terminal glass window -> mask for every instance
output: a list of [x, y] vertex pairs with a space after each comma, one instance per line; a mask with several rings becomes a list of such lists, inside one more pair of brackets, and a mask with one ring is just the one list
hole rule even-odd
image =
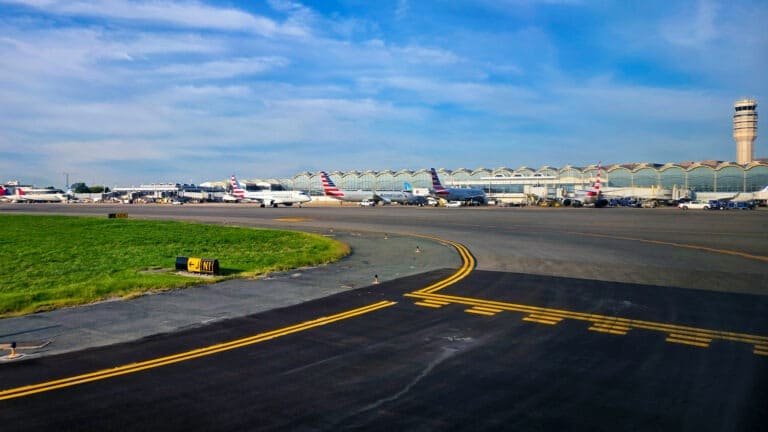
[[375, 187], [378, 190], [401, 190], [403, 185], [397, 186], [394, 176], [391, 172], [380, 172], [376, 178], [376, 182]]
[[432, 188], [432, 180], [430, 171], [425, 171], [418, 171], [413, 175], [412, 186], [415, 188]]
[[555, 176], [555, 178], [558, 174], [557, 170], [556, 170], [552, 168], [542, 168], [537, 172], [544, 176]]
[[404, 189], [404, 184], [407, 183], [411, 184], [413, 187], [413, 180], [411, 172], [399, 172], [393, 176], [393, 180], [395, 183], [395, 190], [399, 190]]
[[582, 175], [581, 171], [575, 168], [567, 168], [560, 171], [560, 181], [564, 183], [581, 183], [582, 179]]
[[457, 170], [453, 172], [450, 178], [450, 182], [465, 181], [470, 180], [470, 174], [468, 171], [461, 169], [462, 170]]
[[493, 171], [490, 175], [490, 176], [497, 177], [512, 177], [513, 174], [511, 170], [505, 169], [498, 169]]
[[713, 169], [705, 166], [701, 166], [691, 169], [688, 173], [688, 188], [694, 191], [701, 192], [714, 192], [715, 174]]
[[729, 166], [716, 171], [716, 184], [717, 192], [741, 192], [744, 188], [744, 172], [741, 167]]
[[471, 173], [470, 178], [474, 181], [479, 183], [482, 182], [482, 178], [486, 177], [490, 177], [492, 175], [490, 170], [484, 169], [478, 169]]
[[374, 174], [370, 172], [367, 172], [359, 175], [351, 174], [345, 176], [346, 182], [345, 184], [348, 189], [354, 189], [371, 190], [375, 187], [376, 179]]
[[659, 172], [660, 183], [663, 188], [672, 189], [676, 186], [679, 188], [686, 188], [686, 173], [682, 168], [678, 167], [672, 167]]
[[[324, 195], [322, 183], [319, 173], [314, 175], [310, 179], [308, 190], [311, 195], [320, 196]], [[330, 175], [331, 179], [334, 183], [338, 185], [340, 183], [336, 183], [341, 179], [337, 176]]]
[[655, 169], [651, 168], [643, 168], [633, 173], [633, 183], [635, 187], [645, 187], [658, 186], [659, 182], [659, 177], [658, 173]]
[[298, 175], [294, 177], [293, 182], [293, 187], [295, 190], [308, 191], [310, 190], [310, 177], [306, 175], [302, 174], [303, 175]]
[[756, 166], [751, 168], [746, 171], [746, 187], [747, 191], [752, 192], [761, 190], [763, 187], [768, 186], [768, 166], [764, 165]]
[[631, 171], [623, 167], [612, 170], [604, 175], [606, 176], [608, 186], [613, 187], [632, 187], [632, 175]]

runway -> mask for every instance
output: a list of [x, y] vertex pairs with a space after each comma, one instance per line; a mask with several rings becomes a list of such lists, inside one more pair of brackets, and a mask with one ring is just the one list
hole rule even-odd
[[[766, 212], [688, 212], [642, 209], [411, 209], [405, 208], [283, 209], [137, 206], [127, 208], [132, 217], [191, 219], [205, 222], [315, 230], [339, 228], [438, 236], [467, 249], [461, 266], [398, 279], [285, 308], [119, 345], [45, 358], [9, 369], [1, 367], [0, 418], [14, 429], [57, 429], [284, 430], [412, 430], [616, 430], [759, 430], [768, 418], [768, 325]], [[101, 214], [105, 206], [22, 206], [26, 210]], [[106, 372], [146, 364], [146, 368], [112, 376]], [[29, 384], [52, 387], [19, 396]], [[69, 386], [61, 383], [83, 376], [99, 377]], [[160, 364], [175, 355], [184, 360]]]

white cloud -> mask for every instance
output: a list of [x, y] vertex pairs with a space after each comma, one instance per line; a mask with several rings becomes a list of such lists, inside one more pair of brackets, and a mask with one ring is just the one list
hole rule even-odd
[[414, 63], [441, 64], [445, 65], [457, 63], [461, 60], [456, 54], [446, 50], [434, 49], [411, 45], [401, 48], [396, 47], [392, 49], [394, 53], [404, 57], [406, 61]]
[[716, 23], [718, 8], [717, 4], [708, 0], [701, 0], [696, 2], [694, 10], [687, 9], [672, 18], [661, 23], [662, 35], [670, 42], [677, 45], [696, 47], [710, 42], [719, 36], [720, 33], [717, 27]]
[[408, 16], [410, 8], [408, 0], [398, 0], [397, 6], [395, 10], [395, 18], [398, 20], [403, 20]]
[[161, 1], [97, 0], [93, 1], [85, 0], [75, 2], [54, 0], [47, 1], [39, 0], [21, 0], [5, 1], [9, 3], [17, 3], [37, 8], [46, 13], [75, 16], [97, 17], [101, 18], [152, 22], [190, 28], [251, 32], [264, 36], [270, 36], [278, 34], [304, 35], [304, 30], [296, 21], [284, 26], [271, 19], [254, 15], [232, 8], [213, 7], [194, 1], [177, 2]]
[[155, 69], [155, 72], [182, 77], [184, 79], [218, 79], [257, 74], [276, 68], [285, 66], [289, 63], [286, 59], [277, 57], [260, 57], [258, 58], [237, 58], [225, 61], [217, 61], [189, 64], [175, 64]]

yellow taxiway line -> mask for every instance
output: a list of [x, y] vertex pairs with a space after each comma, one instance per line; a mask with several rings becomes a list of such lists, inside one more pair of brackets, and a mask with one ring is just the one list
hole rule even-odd
[[[131, 364], [37, 384], [4, 390], [0, 390], [0, 400], [12, 399], [114, 377], [168, 365], [243, 347], [342, 320], [365, 314], [396, 304], [391, 301], [383, 301], [371, 305], [329, 316], [248, 337], [176, 354]], [[461, 266], [453, 275], [416, 292], [432, 292], [446, 287], [464, 278], [471, 272], [475, 265], [475, 260], [468, 249], [459, 243], [423, 235], [409, 234], [418, 237], [427, 238], [452, 246], [459, 252], [462, 262]], [[450, 302], [428, 301], [423, 306], [440, 307]]]
[[519, 312], [526, 314], [522, 319], [529, 322], [554, 325], [565, 319], [585, 321], [592, 324], [589, 330], [604, 333], [619, 335], [625, 335], [632, 329], [638, 329], [655, 331], [667, 334], [666, 342], [702, 347], [708, 347], [713, 340], [720, 340], [750, 344], [754, 346], [754, 355], [768, 355], [768, 337], [720, 330], [707, 329], [652, 321], [638, 320], [606, 315], [584, 313], [566, 310], [470, 298], [439, 294], [432, 292], [416, 291], [405, 296], [420, 299], [416, 304], [421, 304], [426, 302], [435, 303], [459, 304], [471, 307], [466, 312], [484, 315], [495, 315], [494, 310]]
[[243, 347], [273, 339], [323, 325], [365, 314], [396, 304], [396, 302], [388, 301], [384, 301], [333, 315], [262, 333], [252, 336], [159, 358], [56, 380], [0, 391], [0, 400], [6, 400], [105, 379], [168, 365]]
[[406, 235], [430, 239], [454, 247], [460, 255], [463, 264], [460, 267], [454, 274], [443, 280], [437, 282], [419, 290], [415, 293], [430, 293], [438, 291], [463, 279], [470, 274], [475, 267], [476, 263], [476, 260], [465, 246], [457, 242], [418, 234], [410, 233]]
[[668, 246], [704, 251], [708, 252], [736, 256], [759, 261], [768, 262], [768, 256], [756, 255], [744, 252], [725, 249], [714, 248], [710, 247], [690, 244], [670, 242], [664, 241], [630, 237], [602, 234], [582, 232], [565, 231], [566, 234], [570, 234], [577, 235], [600, 238], [605, 238], [617, 240], [629, 241]]

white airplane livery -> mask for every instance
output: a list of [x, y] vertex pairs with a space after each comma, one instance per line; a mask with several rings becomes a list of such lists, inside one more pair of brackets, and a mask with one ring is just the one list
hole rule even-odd
[[325, 196], [331, 197], [340, 201], [353, 202], [371, 202], [375, 204], [380, 203], [388, 204], [395, 202], [403, 204], [407, 204], [414, 199], [412, 192], [407, 184], [404, 191], [387, 190], [375, 191], [370, 191], [358, 190], [354, 191], [346, 190], [340, 190], [334, 183], [325, 171], [320, 171], [321, 180]]
[[433, 187], [430, 191], [433, 196], [448, 201], [468, 201], [466, 200], [478, 201], [484, 204], [487, 203], [485, 192], [481, 189], [465, 188], [447, 188], [442, 185], [436, 172], [435, 168], [431, 168], [431, 172]]
[[16, 202], [62, 202], [67, 200], [65, 192], [60, 189], [48, 188], [38, 188], [16, 187], [14, 194], [10, 194], [10, 190], [0, 186], [0, 199]]
[[241, 185], [233, 174], [230, 181], [232, 190], [230, 200], [241, 201], [248, 201], [259, 202], [262, 207], [277, 207], [278, 205], [291, 206], [294, 204], [299, 204], [312, 201], [308, 194], [302, 191], [293, 191], [264, 189], [258, 190], [249, 190]]

